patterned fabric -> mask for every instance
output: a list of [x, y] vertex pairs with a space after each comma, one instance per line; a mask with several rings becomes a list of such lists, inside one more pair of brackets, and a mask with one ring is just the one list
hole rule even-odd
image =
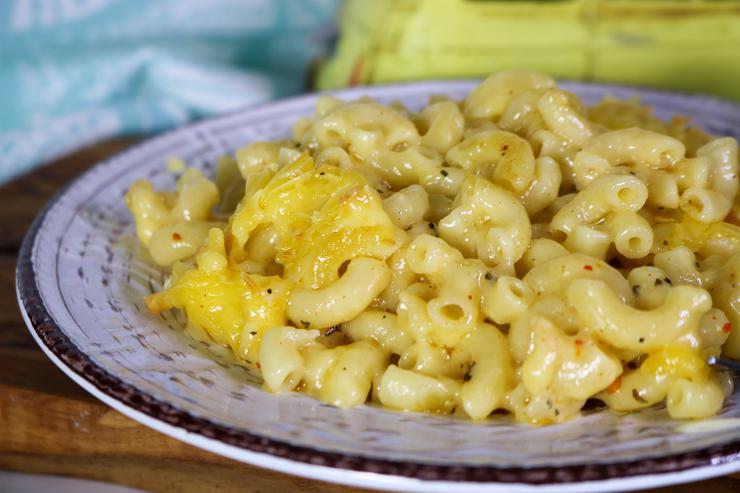
[[39, 164], [90, 142], [119, 134], [157, 132], [201, 117], [305, 90], [307, 78], [309, 62], [324, 53], [332, 33], [332, 23], [339, 0], [8, 0], [0, 2], [0, 181], [4, 181]]

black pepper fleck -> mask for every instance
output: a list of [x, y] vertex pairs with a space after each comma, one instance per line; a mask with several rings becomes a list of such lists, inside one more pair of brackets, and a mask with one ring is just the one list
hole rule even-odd
[[331, 327], [324, 332], [324, 336], [328, 336], [334, 333], [334, 332], [341, 331], [341, 327], [338, 324]]
[[647, 400], [643, 398], [640, 394], [637, 389], [633, 389], [632, 391], [632, 395], [635, 401], [642, 403], [647, 403]]

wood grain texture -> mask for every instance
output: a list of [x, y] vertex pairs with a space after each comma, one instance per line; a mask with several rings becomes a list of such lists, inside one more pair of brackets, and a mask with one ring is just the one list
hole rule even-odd
[[[164, 436], [131, 420], [94, 399], [70, 380], [50, 362], [36, 345], [24, 325], [17, 306], [14, 288], [14, 272], [17, 252], [24, 233], [43, 204], [67, 182], [96, 162], [130, 145], [132, 139], [122, 139], [96, 145], [53, 163], [0, 188], [0, 354], [0, 468], [34, 473], [57, 474], [113, 482], [154, 492], [201, 492], [208, 491], [252, 493], [298, 492], [303, 493], [360, 493], [368, 490], [343, 487], [281, 474], [239, 463], [201, 450]], [[740, 491], [740, 474], [696, 483], [652, 490], [653, 493], [697, 493], [702, 492], [727, 493]]]

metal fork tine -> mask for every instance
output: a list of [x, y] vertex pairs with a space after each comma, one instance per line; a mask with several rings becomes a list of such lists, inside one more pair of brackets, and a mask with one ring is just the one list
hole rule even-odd
[[714, 366], [729, 369], [735, 372], [740, 372], [740, 361], [725, 358], [717, 357], [710, 357], [707, 359], [707, 363]]

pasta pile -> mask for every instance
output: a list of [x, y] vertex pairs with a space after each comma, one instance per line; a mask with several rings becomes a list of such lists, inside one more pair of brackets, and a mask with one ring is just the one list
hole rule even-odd
[[737, 223], [737, 142], [731, 138], [713, 138], [676, 117], [667, 124], [636, 103], [608, 99], [593, 107], [584, 107], [576, 96], [558, 88], [552, 78], [536, 72], [514, 71], [491, 75], [460, 102], [436, 95], [419, 113], [367, 99], [345, 102], [326, 95], [318, 99], [315, 117], [296, 122], [293, 140], [254, 143], [219, 161], [214, 183], [192, 168], [180, 175], [175, 192], [156, 192], [148, 181], [136, 181], [126, 196], [141, 242], [159, 265], [172, 267], [166, 286], [146, 299], [150, 311], [184, 310], [191, 334], [229, 346], [239, 359], [260, 368], [267, 391], [302, 391], [338, 407], [352, 407], [370, 400], [393, 409], [456, 414], [480, 421], [495, 411], [510, 413], [516, 421], [534, 424], [558, 423], [577, 417], [588, 399], [597, 399], [615, 411], [633, 411], [663, 402], [673, 418], [702, 418], [719, 412], [732, 381], [706, 364], [708, 355], [740, 356], [740, 335], [730, 330], [740, 322], [740, 230]]

